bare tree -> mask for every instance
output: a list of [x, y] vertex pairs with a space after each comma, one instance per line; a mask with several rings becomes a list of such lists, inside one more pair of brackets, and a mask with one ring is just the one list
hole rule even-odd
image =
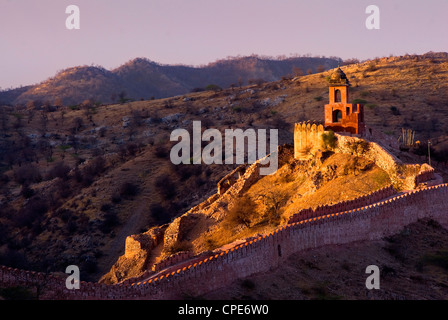
[[8, 123], [9, 117], [7, 111], [5, 107], [0, 107], [0, 125], [1, 129], [4, 134], [7, 132], [8, 128]]
[[281, 210], [285, 204], [288, 199], [288, 196], [286, 192], [276, 189], [268, 188], [264, 188], [261, 192], [257, 194], [262, 201], [265, 207], [265, 215], [271, 223], [277, 224], [279, 221], [281, 213]]
[[110, 98], [113, 104], [114, 102], [115, 104], [115, 102], [117, 98], [117, 94], [116, 93], [112, 93], [110, 96]]
[[78, 152], [80, 145], [78, 137], [74, 136], [76, 135], [72, 135], [67, 139], [69, 139], [69, 143], [73, 148], [75, 152], [75, 153], [79, 153]]
[[18, 132], [20, 130], [17, 130], [23, 127], [23, 125], [22, 121], [23, 115], [21, 114], [14, 114], [14, 116], [16, 119], [15, 123], [13, 124], [14, 130], [15, 128]]
[[33, 109], [29, 109], [27, 113], [28, 117], [28, 121], [26, 122], [29, 124], [33, 121], [35, 113], [35, 110]]
[[122, 90], [124, 91], [122, 91], [118, 94], [119, 102], [119, 103], [123, 104], [121, 103], [124, 103], [130, 99], [128, 99], [126, 98], [127, 94], [126, 91]]
[[81, 128], [82, 128], [83, 124], [83, 119], [80, 117], [76, 117], [75, 119], [74, 117], [73, 124], [73, 129], [74, 133], [78, 133]]
[[81, 103], [81, 107], [84, 111], [84, 115], [91, 121], [92, 121], [92, 109], [94, 106], [93, 99], [86, 99]]
[[255, 212], [254, 212], [256, 205], [250, 197], [246, 196], [244, 197], [238, 198], [232, 207], [229, 211], [226, 218], [226, 222], [230, 227], [241, 224], [249, 228], [255, 215]]
[[26, 108], [29, 109], [34, 109], [36, 108], [36, 104], [34, 100], [31, 100], [26, 103]]
[[37, 144], [37, 147], [40, 154], [48, 161], [50, 161], [53, 155], [53, 147], [48, 141], [44, 139], [40, 139]]
[[135, 126], [140, 127], [143, 123], [143, 118], [141, 112], [138, 110], [132, 110], [131, 113], [131, 121], [130, 126]]
[[324, 72], [326, 70], [325, 66], [321, 65], [319, 65], [316, 70], [318, 73]]
[[61, 125], [63, 126], [65, 121], [65, 117], [66, 111], [64, 110], [63, 109], [60, 113], [60, 117]]
[[56, 98], [54, 102], [54, 104], [56, 107], [60, 107], [59, 108], [64, 106], [63, 100], [60, 98]]
[[243, 79], [240, 77], [239, 76], [237, 82], [239, 87], [241, 88], [243, 84]]
[[39, 122], [39, 129], [40, 131], [42, 136], [44, 136], [47, 131], [48, 121], [48, 116], [46, 112], [41, 111], [40, 113]]
[[293, 70], [294, 76], [299, 77], [299, 76], [303, 76], [304, 74], [303, 70], [301, 68], [297, 67], [293, 67]]

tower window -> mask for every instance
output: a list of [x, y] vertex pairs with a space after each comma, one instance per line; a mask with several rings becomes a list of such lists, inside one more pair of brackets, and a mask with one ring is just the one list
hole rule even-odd
[[342, 112], [339, 110], [334, 110], [333, 113], [333, 123], [341, 122], [342, 118]]
[[350, 107], [346, 107], [346, 115], [349, 115], [350, 113]]
[[336, 103], [341, 102], [341, 93], [339, 89], [336, 89], [335, 92], [335, 101]]

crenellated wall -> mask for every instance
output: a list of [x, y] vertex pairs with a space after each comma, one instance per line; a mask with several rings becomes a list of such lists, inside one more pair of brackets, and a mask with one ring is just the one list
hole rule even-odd
[[[353, 147], [353, 143], [363, 140], [367, 141], [369, 146], [368, 150], [363, 153], [362, 156], [374, 162], [379, 167], [387, 172], [392, 180], [395, 186], [404, 190], [412, 190], [420, 183], [427, 181], [434, 178], [434, 169], [426, 164], [422, 165], [404, 164], [383, 146], [373, 140], [386, 136], [369, 128], [366, 132], [363, 139], [348, 133], [335, 133], [337, 140], [337, 145], [334, 150], [336, 152], [350, 154], [354, 154]], [[320, 122], [309, 122], [296, 123], [294, 130], [294, 159], [307, 160], [312, 158], [317, 154], [319, 150], [323, 150], [322, 141], [322, 135], [328, 131]], [[384, 142], [389, 145], [390, 149], [396, 148], [396, 144], [384, 138]], [[367, 140], [369, 137], [372, 141]]]
[[[362, 154], [362, 156], [376, 163], [376, 165], [388, 173], [393, 183], [398, 189], [407, 190], [412, 190], [416, 188], [418, 184], [434, 178], [434, 169], [430, 166], [426, 164], [405, 164], [399, 159], [389, 152], [382, 146], [376, 142], [368, 141], [369, 149]], [[361, 141], [359, 137], [336, 134], [338, 142], [335, 152], [353, 154], [352, 146], [354, 142]]]
[[379, 239], [397, 233], [405, 226], [422, 218], [432, 218], [448, 229], [448, 183], [414, 191], [356, 209], [340, 212], [330, 213], [335, 207], [326, 208], [320, 216], [299, 220], [281, 227], [271, 233], [238, 245], [226, 251], [213, 254], [207, 257], [199, 257], [168, 268], [152, 278], [132, 284], [125, 283], [112, 286], [81, 282], [81, 290], [65, 290], [65, 279], [49, 276], [39, 273], [0, 267], [0, 286], [14, 286], [21, 285], [29, 287], [38, 284], [45, 287], [43, 299], [181, 299], [191, 295], [199, 295], [224, 286], [239, 278], [243, 278], [259, 272], [265, 272], [277, 267], [283, 261], [293, 253], [326, 245], [340, 245], [355, 241]]
[[323, 123], [319, 122], [311, 122], [307, 121], [309, 122], [297, 123], [295, 124], [294, 133], [294, 159], [306, 160], [311, 158], [313, 154], [315, 154], [317, 150], [322, 149], [322, 135], [325, 131]]
[[153, 271], [157, 272], [162, 270], [168, 267], [179, 263], [192, 258], [194, 254], [190, 251], [182, 251], [174, 254], [168, 257], [157, 263], [153, 265]]
[[346, 211], [362, 207], [378, 202], [383, 199], [387, 198], [395, 194], [396, 192], [393, 186], [391, 185], [388, 186], [368, 194], [362, 196], [352, 200], [343, 201], [332, 205], [327, 205], [319, 206], [315, 209], [310, 208], [304, 209], [295, 214], [289, 219], [288, 223], [292, 223], [297, 222], [301, 220], [312, 218], [328, 214]]
[[415, 176], [415, 184], [417, 185], [435, 178], [435, 169], [430, 166], [426, 164], [423, 164], [420, 169], [419, 173]]

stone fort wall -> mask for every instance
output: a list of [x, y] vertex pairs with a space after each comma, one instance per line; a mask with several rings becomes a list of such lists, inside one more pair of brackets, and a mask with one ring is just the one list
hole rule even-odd
[[38, 273], [4, 267], [0, 267], [0, 286], [20, 286], [32, 287], [38, 284], [45, 289], [41, 299], [181, 299], [193, 294], [198, 295], [217, 289], [231, 283], [237, 279], [246, 277], [259, 272], [266, 272], [276, 267], [293, 253], [326, 245], [341, 245], [355, 241], [379, 239], [397, 233], [405, 226], [422, 218], [432, 218], [448, 229], [448, 183], [414, 191], [356, 209], [346, 210], [340, 205], [341, 212], [332, 213], [322, 212], [321, 216], [301, 219], [286, 225], [267, 235], [256, 238], [225, 251], [214, 254], [207, 257], [185, 262], [167, 269], [148, 280], [130, 284], [106, 285], [82, 282], [80, 290], [65, 290], [65, 279]]
[[317, 150], [322, 149], [322, 135], [325, 131], [324, 126], [322, 122], [314, 122], [306, 121], [308, 122], [296, 123], [294, 129], [294, 158], [302, 160], [306, 160], [311, 158], [315, 154]]
[[319, 206], [315, 209], [309, 208], [301, 210], [289, 218], [288, 224], [300, 221], [306, 219], [318, 217], [324, 215], [346, 211], [366, 206], [378, 202], [383, 199], [390, 197], [396, 193], [394, 186], [390, 185], [380, 189], [352, 200], [343, 201], [332, 205], [327, 205]]
[[[374, 130], [368, 129], [365, 139], [362, 139], [355, 135], [348, 134], [334, 133], [337, 138], [337, 145], [334, 150], [335, 152], [351, 154], [354, 153], [352, 147], [353, 143], [367, 139], [374, 139], [370, 141], [366, 140], [370, 146], [367, 151], [362, 154], [362, 156], [374, 162], [379, 167], [388, 173], [394, 185], [399, 188], [405, 190], [413, 190], [418, 184], [428, 180], [434, 178], [434, 169], [426, 164], [421, 165], [413, 164], [403, 164], [401, 160], [397, 158], [386, 149], [396, 147], [393, 141], [385, 140], [380, 140], [386, 143], [387, 147], [374, 141], [378, 136], [382, 139], [384, 135], [380, 135]], [[294, 155], [295, 159], [306, 160], [313, 158], [319, 150], [323, 150], [322, 141], [322, 135], [328, 132], [321, 122], [309, 122], [296, 123], [294, 130]]]

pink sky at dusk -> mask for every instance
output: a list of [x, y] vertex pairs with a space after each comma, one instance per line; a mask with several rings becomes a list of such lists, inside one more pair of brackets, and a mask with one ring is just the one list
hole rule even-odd
[[[354, 57], [362, 60], [382, 56], [410, 54], [420, 54], [430, 51], [448, 51], [448, 18], [448, 0], [368, 0], [207, 0], [4, 0], [0, 0], [0, 88], [7, 88], [38, 83], [53, 75], [59, 70], [79, 65], [100, 65], [110, 70], [136, 57], [144, 57], [165, 64], [201, 65], [230, 56], [258, 54], [271, 56], [297, 54], [336, 56], [346, 59]], [[66, 15], [65, 8], [72, 3], [80, 8], [81, 30], [68, 30], [65, 26]], [[380, 8], [380, 30], [369, 30], [365, 27], [366, 7], [372, 4]]]

